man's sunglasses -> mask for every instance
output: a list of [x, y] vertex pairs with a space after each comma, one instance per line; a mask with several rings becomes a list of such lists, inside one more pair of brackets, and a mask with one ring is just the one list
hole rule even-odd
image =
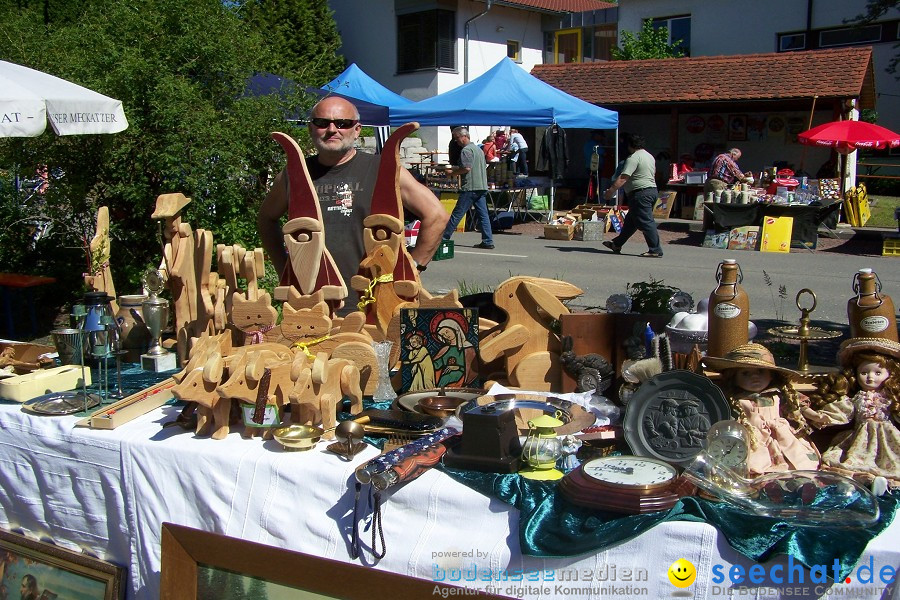
[[354, 127], [360, 122], [354, 119], [334, 119], [334, 120], [322, 118], [313, 118], [308, 121], [316, 127], [320, 129], [327, 129], [330, 124], [334, 124], [337, 129], [345, 130]]

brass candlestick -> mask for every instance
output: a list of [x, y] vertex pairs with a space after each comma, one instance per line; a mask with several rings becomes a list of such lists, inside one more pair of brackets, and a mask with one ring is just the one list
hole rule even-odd
[[[808, 344], [810, 340], [817, 341], [836, 338], [842, 334], [838, 331], [828, 330], [810, 325], [809, 314], [815, 310], [817, 302], [816, 294], [808, 288], [804, 288], [797, 293], [795, 305], [801, 312], [801, 317], [798, 326], [783, 326], [769, 329], [770, 334], [784, 338], [800, 341], [800, 348], [797, 369], [801, 374], [811, 376], [822, 375], [838, 371], [837, 367], [815, 366], [810, 366], [808, 362]], [[801, 307], [800, 298], [805, 293], [812, 297], [812, 305], [808, 308]]]

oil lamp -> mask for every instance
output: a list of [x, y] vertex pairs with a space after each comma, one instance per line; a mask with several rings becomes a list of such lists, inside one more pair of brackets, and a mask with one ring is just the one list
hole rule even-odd
[[556, 480], [563, 477], [563, 473], [555, 468], [557, 460], [562, 456], [562, 443], [556, 436], [555, 428], [564, 425], [561, 420], [552, 416], [545, 414], [532, 420], [528, 421], [529, 433], [523, 445], [522, 459], [531, 467], [519, 472], [524, 477], [537, 480]]

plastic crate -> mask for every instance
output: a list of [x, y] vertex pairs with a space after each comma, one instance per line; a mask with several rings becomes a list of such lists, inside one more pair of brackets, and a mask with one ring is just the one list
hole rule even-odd
[[434, 261], [450, 259], [454, 258], [454, 244], [453, 240], [442, 240], [435, 253], [432, 259]]
[[883, 243], [882, 256], [900, 256], [900, 234], [890, 237], [885, 237]]

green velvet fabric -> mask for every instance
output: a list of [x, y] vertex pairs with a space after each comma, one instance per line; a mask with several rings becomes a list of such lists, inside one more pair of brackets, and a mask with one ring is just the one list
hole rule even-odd
[[724, 502], [714, 502], [696, 497], [683, 498], [671, 510], [637, 515], [625, 515], [574, 506], [558, 492], [556, 483], [529, 480], [514, 474], [496, 474], [454, 469], [440, 466], [443, 471], [458, 481], [485, 495], [501, 500], [519, 510], [519, 542], [523, 554], [542, 557], [564, 557], [596, 552], [634, 538], [661, 522], [671, 520], [706, 522], [716, 527], [736, 551], [757, 562], [763, 562], [778, 554], [792, 555], [794, 559], [807, 565], [833, 564], [834, 558], [840, 560], [843, 578], [851, 571], [868, 543], [891, 523], [900, 502], [900, 491], [879, 497], [881, 516], [877, 524], [867, 528], [851, 529], [838, 529], [799, 527], [784, 521], [751, 515]]

